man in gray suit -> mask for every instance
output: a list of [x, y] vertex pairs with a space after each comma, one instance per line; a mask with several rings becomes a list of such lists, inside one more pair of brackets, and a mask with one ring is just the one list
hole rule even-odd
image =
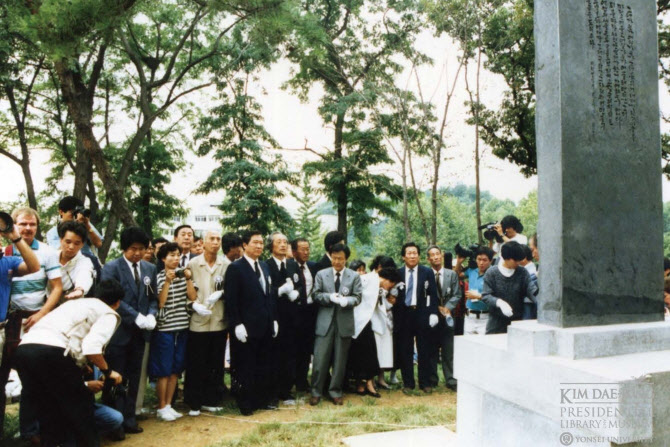
[[349, 348], [354, 331], [354, 321], [353, 308], [361, 302], [362, 287], [359, 275], [345, 266], [350, 254], [349, 248], [343, 244], [335, 244], [330, 251], [332, 267], [319, 271], [316, 276], [313, 292], [313, 298], [318, 307], [312, 378], [312, 396], [309, 401], [310, 405], [317, 405], [320, 401], [332, 359], [332, 376], [328, 388], [328, 392], [335, 405], [343, 405], [342, 391]]
[[457, 386], [457, 382], [453, 375], [454, 333], [453, 319], [451, 313], [457, 305], [461, 295], [458, 276], [453, 270], [444, 268], [444, 258], [442, 250], [436, 245], [431, 245], [427, 251], [427, 258], [436, 280], [438, 295], [438, 311], [439, 323], [435, 334], [436, 338], [435, 342], [438, 349], [434, 349], [430, 363], [431, 371], [431, 386], [436, 387], [439, 381], [437, 372], [438, 356], [441, 351], [441, 364], [447, 387], [455, 391]]

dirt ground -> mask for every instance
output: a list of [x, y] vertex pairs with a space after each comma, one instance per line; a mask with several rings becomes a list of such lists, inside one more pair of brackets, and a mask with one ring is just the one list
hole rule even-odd
[[[134, 447], [132, 446], [153, 447], [182, 446], [203, 447], [215, 445], [220, 442], [236, 439], [253, 430], [260, 424], [282, 422], [293, 422], [303, 419], [309, 412], [320, 411], [329, 411], [334, 405], [328, 401], [323, 401], [316, 407], [309, 406], [306, 402], [293, 407], [281, 406], [279, 410], [271, 411], [259, 411], [248, 417], [241, 416], [238, 412], [228, 410], [218, 415], [203, 412], [199, 417], [189, 417], [184, 407], [178, 407], [179, 411], [184, 411], [184, 417], [174, 422], [159, 421], [153, 414], [139, 423], [145, 433], [134, 435], [127, 435], [125, 441], [119, 442], [104, 441], [103, 446]], [[383, 392], [383, 397], [375, 402], [375, 406], [402, 407], [412, 405], [439, 406], [456, 406], [456, 394], [446, 390], [428, 395], [418, 392], [416, 396], [407, 396], [398, 390]], [[355, 395], [345, 395], [345, 406], [367, 406], [365, 398]], [[454, 429], [453, 425], [447, 428]]]

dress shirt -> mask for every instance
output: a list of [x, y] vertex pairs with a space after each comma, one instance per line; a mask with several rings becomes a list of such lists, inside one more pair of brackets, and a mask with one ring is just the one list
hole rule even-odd
[[418, 282], [418, 265], [411, 269], [405, 265], [405, 284], [407, 289], [409, 282], [410, 274], [410, 270], [413, 270], [413, 285], [411, 301], [411, 306], [417, 306], [417, 289], [419, 285]]
[[309, 297], [313, 288], [314, 280], [312, 276], [311, 272], [306, 262], [303, 264], [298, 263], [298, 269], [302, 271], [305, 278], [305, 284], [306, 296]]
[[265, 276], [261, 264], [260, 266], [260, 261], [252, 259], [248, 255], [244, 254], [244, 257], [251, 266], [254, 271], [255, 271], [255, 263], [258, 263], [259, 273], [260, 271], [260, 276], [259, 281], [261, 285], [264, 292], [267, 293], [267, 290], [265, 282]]
[[[76, 287], [81, 288], [86, 295], [93, 285], [94, 271], [93, 265], [90, 259], [85, 256], [79, 251], [72, 259], [65, 264], [61, 264], [61, 278], [63, 287], [63, 291], [68, 291]], [[59, 252], [59, 260], [60, 258], [60, 250]]]

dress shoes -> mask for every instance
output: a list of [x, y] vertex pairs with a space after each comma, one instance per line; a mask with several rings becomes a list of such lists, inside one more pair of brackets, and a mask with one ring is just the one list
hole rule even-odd
[[432, 394], [432, 388], [428, 386], [423, 388], [422, 387], [422, 391], [427, 394]]
[[124, 430], [121, 426], [117, 429], [109, 432], [104, 436], [108, 439], [115, 442], [122, 441], [126, 439]]
[[309, 400], [309, 404], [312, 406], [314, 406], [318, 405], [321, 399], [319, 396], [311, 396]]
[[447, 384], [446, 387], [455, 392], [457, 391], [457, 384], [453, 383], [454, 384]]
[[333, 397], [333, 402], [335, 405], [339, 405], [339, 406], [343, 405], [343, 398], [341, 397]]
[[380, 382], [376, 382], [376, 385], [378, 389], [389, 390], [391, 390], [391, 387], [387, 384], [381, 384]]
[[402, 390], [403, 394], [408, 395], [412, 395], [414, 394], [414, 390], [412, 388], [404, 387]]
[[366, 395], [376, 398], [380, 398], [382, 397], [380, 393], [376, 391], [374, 392], [373, 392], [368, 389], [366, 389], [364, 393]]
[[244, 416], [249, 416], [253, 414], [253, 410], [249, 409], [240, 409], [241, 414]]
[[135, 426], [125, 427], [123, 427], [124, 432], [128, 434], [138, 434], [143, 432], [143, 429], [137, 425], [133, 425]]

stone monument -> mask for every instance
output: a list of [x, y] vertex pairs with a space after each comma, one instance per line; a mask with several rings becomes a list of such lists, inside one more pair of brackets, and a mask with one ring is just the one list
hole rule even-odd
[[652, 0], [535, 0], [535, 18], [538, 170], [539, 182], [539, 246], [540, 252], [538, 320], [514, 322], [506, 334], [456, 337], [455, 372], [458, 382], [457, 436], [459, 446], [612, 446], [670, 446], [670, 351], [670, 325], [663, 321], [662, 210], [658, 90], [656, 1]]

